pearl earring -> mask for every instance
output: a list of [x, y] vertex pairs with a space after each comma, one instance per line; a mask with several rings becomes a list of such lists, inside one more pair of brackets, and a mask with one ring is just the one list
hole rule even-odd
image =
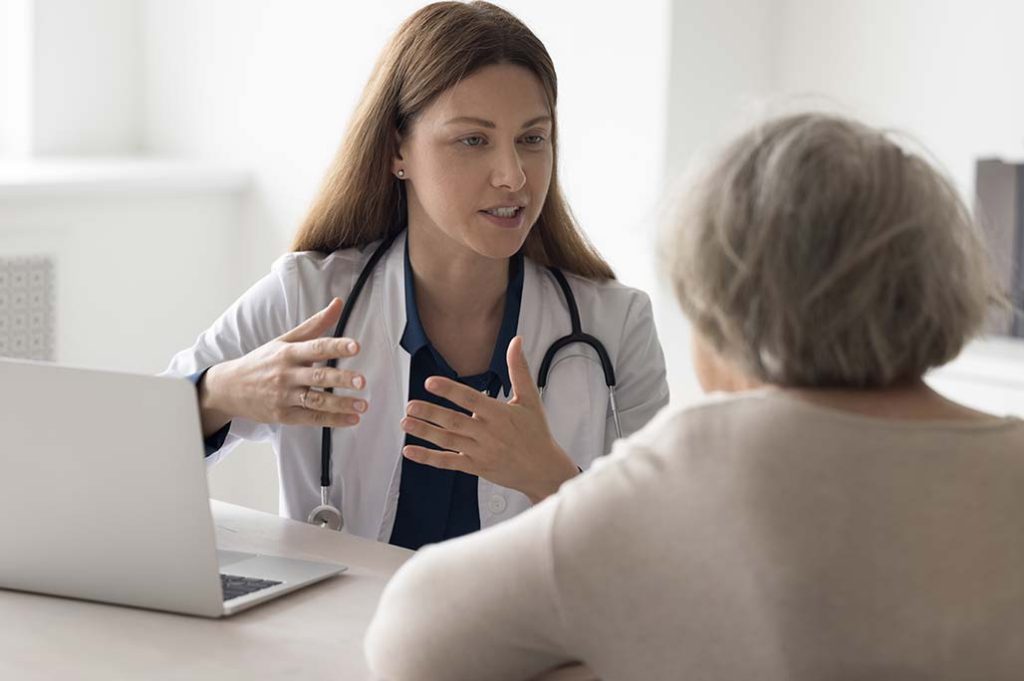
[[402, 168], [397, 171], [397, 176], [400, 180], [405, 178], [405, 172]]

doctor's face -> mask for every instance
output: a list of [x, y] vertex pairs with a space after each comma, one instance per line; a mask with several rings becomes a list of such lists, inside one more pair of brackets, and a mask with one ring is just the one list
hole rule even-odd
[[508, 258], [520, 248], [538, 217], [545, 201], [551, 177], [553, 161], [551, 114], [540, 82], [527, 68], [505, 64], [484, 67], [440, 95], [415, 118], [394, 162], [394, 170], [405, 171], [410, 228], [428, 230], [449, 248], [468, 249], [489, 258]]

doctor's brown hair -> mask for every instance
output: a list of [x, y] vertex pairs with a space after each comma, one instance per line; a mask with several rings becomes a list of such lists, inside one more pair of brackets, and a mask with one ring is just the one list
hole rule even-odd
[[362, 246], [391, 235], [404, 228], [406, 207], [402, 182], [391, 174], [391, 161], [397, 155], [398, 139], [407, 132], [418, 114], [438, 96], [480, 68], [501, 63], [525, 67], [538, 78], [545, 94], [552, 119], [552, 174], [546, 198], [538, 218], [524, 244], [523, 253], [540, 265], [556, 267], [592, 279], [614, 279], [614, 273], [580, 231], [563, 196], [557, 177], [556, 75], [551, 58], [540, 40], [514, 15], [488, 2], [438, 2], [422, 8], [404, 22], [383, 52], [366, 87], [344, 139], [305, 220], [298, 231], [291, 247], [295, 251], [316, 250], [327, 254], [335, 250]]

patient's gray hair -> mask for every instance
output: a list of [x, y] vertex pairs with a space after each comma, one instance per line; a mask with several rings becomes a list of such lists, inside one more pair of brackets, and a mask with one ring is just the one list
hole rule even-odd
[[784, 386], [880, 387], [916, 378], [953, 358], [983, 323], [990, 303], [999, 297], [987, 266], [987, 256], [969, 212], [950, 183], [919, 156], [906, 152], [880, 132], [858, 123], [827, 114], [808, 113], [783, 117], [758, 127], [732, 143], [689, 195], [673, 227], [664, 253], [678, 298], [697, 330], [725, 357], [761, 381]]

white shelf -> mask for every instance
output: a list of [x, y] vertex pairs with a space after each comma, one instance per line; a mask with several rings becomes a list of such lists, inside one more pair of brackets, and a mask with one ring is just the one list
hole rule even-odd
[[138, 157], [134, 158], [119, 158], [0, 160], [0, 199], [29, 198], [59, 195], [110, 194], [148, 192], [243, 192], [250, 185], [250, 173], [242, 169], [192, 161]]
[[1004, 338], [989, 338], [972, 342], [953, 362], [930, 373], [926, 379], [932, 387], [953, 400], [982, 411], [1002, 415], [1015, 415], [1024, 419], [1024, 340]]
[[999, 387], [1024, 389], [1024, 339], [1002, 338], [986, 338], [972, 342], [957, 358], [947, 365], [935, 371], [934, 374], [946, 378], [983, 383]]

